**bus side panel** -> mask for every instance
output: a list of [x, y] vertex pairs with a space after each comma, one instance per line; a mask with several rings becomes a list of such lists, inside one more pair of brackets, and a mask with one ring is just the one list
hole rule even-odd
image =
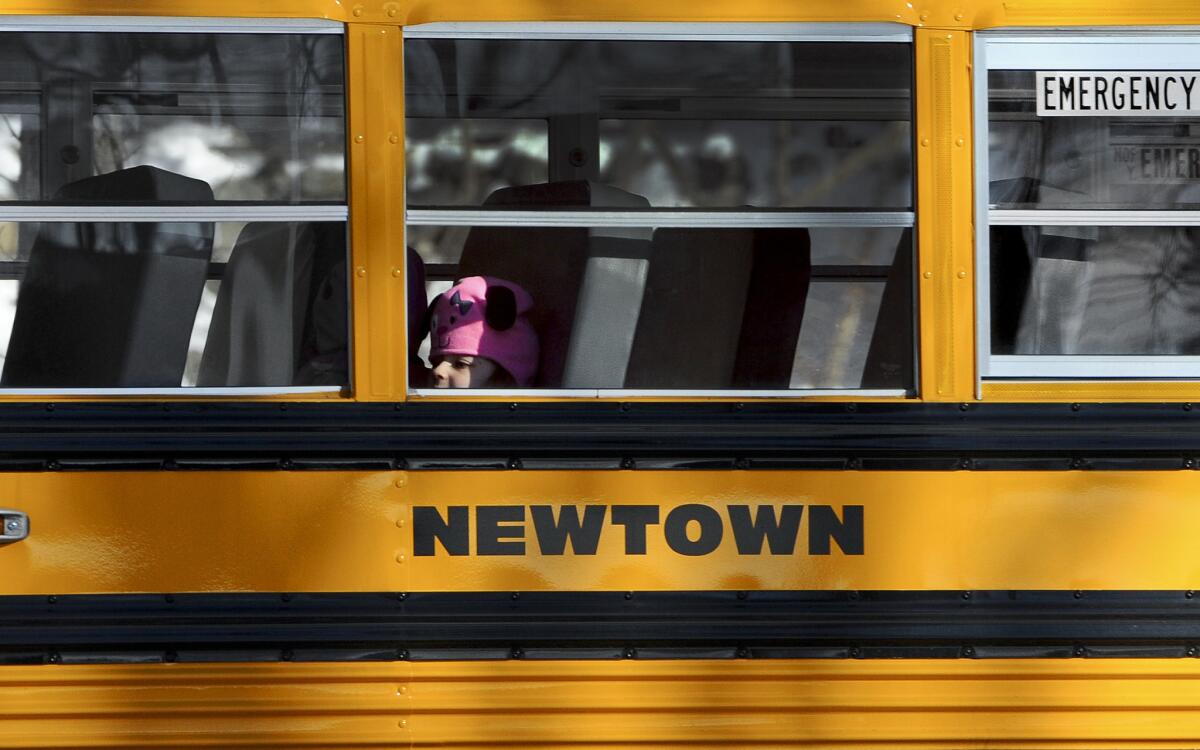
[[578, 743], [593, 747], [841, 747], [968, 748], [1000, 745], [1013, 748], [1192, 748], [1200, 734], [1200, 667], [1194, 660], [901, 660], [739, 661], [447, 662], [368, 664], [262, 664], [9, 667], [0, 672], [4, 747], [443, 747], [563, 747]]
[[29, 514], [29, 537], [0, 547], [0, 595], [171, 592], [327, 592], [837, 590], [1107, 589], [1200, 590], [1200, 564], [1194, 549], [1200, 534], [1200, 476], [1194, 472], [747, 471], [401, 471], [47, 472], [4, 475], [5, 506]]

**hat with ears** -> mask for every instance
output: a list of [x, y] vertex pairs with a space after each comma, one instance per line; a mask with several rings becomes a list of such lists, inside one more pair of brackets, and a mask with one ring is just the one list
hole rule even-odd
[[533, 305], [532, 297], [519, 286], [511, 282], [493, 277], [473, 276], [461, 280], [432, 301], [429, 312], [431, 345], [430, 356], [461, 355], [485, 357], [495, 362], [510, 374], [517, 385], [522, 387], [530, 385], [537, 372], [539, 349], [537, 334], [526, 316]]

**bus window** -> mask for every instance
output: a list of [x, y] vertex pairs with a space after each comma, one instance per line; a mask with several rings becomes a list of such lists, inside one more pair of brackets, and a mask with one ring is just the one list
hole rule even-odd
[[165, 20], [155, 32], [106, 31], [73, 21], [74, 31], [4, 31], [0, 58], [0, 389], [132, 393], [194, 388], [229, 394], [243, 388], [279, 391], [339, 391], [349, 383], [347, 341], [344, 53], [340, 26], [312, 24], [302, 33], [259, 33], [250, 21], [219, 35]]
[[1200, 377], [1200, 194], [1200, 89], [1193, 61], [1200, 47], [1193, 37], [1138, 33], [1078, 37], [1026, 34], [981, 35], [980, 53], [987, 68], [978, 99], [980, 131], [979, 244], [987, 261], [980, 266], [980, 309], [981, 375], [993, 378], [1077, 378]]
[[[528, 316], [539, 340], [537, 374], [515, 388], [556, 389], [560, 394], [603, 395], [712, 392], [798, 394], [831, 390], [904, 396], [913, 391], [912, 223], [912, 55], [910, 31], [839, 26], [836, 38], [818, 28], [762, 25], [754, 35], [716, 37], [701, 30], [655, 25], [654, 33], [607, 32], [592, 24], [567, 24], [517, 31], [498, 25], [406, 28], [407, 242], [419, 255], [433, 305], [456, 280], [478, 276], [515, 284], [533, 297]], [[427, 339], [421, 351], [426, 368], [444, 359], [448, 352]], [[437, 394], [423, 372], [412, 377], [417, 396]]]

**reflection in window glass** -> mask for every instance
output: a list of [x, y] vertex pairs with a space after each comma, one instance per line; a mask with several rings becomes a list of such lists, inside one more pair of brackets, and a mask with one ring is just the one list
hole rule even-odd
[[[201, 222], [147, 223], [0, 223], [0, 339], [3, 361], [0, 385], [10, 388], [221, 387], [344, 385], [348, 382], [348, 352], [345, 224], [338, 222], [219, 224]], [[23, 252], [20, 237], [30, 237]]]
[[411, 205], [467, 205], [478, 195], [489, 195], [503, 187], [546, 182], [548, 178], [547, 161], [548, 147], [546, 121], [509, 119], [474, 120], [410, 119], [407, 124], [406, 139], [407, 199]]
[[992, 348], [993, 354], [1092, 355], [1200, 355], [1200, 227], [1044, 226], [999, 226], [991, 228]]
[[[756, 229], [463, 227], [410, 227], [408, 238], [420, 253], [421, 268], [412, 270], [429, 282], [422, 291], [433, 299], [462, 278], [479, 277], [515, 285], [532, 299], [531, 308], [523, 314], [538, 336], [538, 367], [530, 387], [582, 389], [663, 389], [912, 388], [912, 300], [911, 231], [900, 229]], [[456, 304], [434, 304], [430, 330], [447, 346], [466, 325], [493, 336], [482, 320], [487, 300], [462, 287]], [[431, 366], [429, 330], [424, 339], [408, 342], [411, 350]], [[413, 375], [415, 387], [432, 386], [428, 372]], [[477, 335], [468, 354], [485, 356]], [[423, 310], [428, 300], [419, 299], [409, 307]]]
[[[646, 208], [808, 207], [907, 208], [911, 206], [911, 47], [907, 44], [668, 41], [458, 40], [412, 38], [406, 42], [406, 115], [409, 129], [422, 135], [408, 147], [410, 160], [434, 143], [466, 144], [460, 132], [466, 122], [542, 122], [548, 135], [544, 158], [549, 183], [576, 180], [601, 183], [622, 192], [642, 196]], [[439, 151], [455, 187], [432, 196], [422, 181], [429, 170], [410, 173], [410, 206], [494, 206], [497, 189], [531, 182], [499, 184], [505, 179], [530, 179], [512, 171], [496, 170], [475, 183], [461, 176], [479, 170], [471, 150], [459, 145]], [[522, 128], [513, 125], [500, 140], [502, 149], [519, 153]], [[592, 196], [583, 206], [628, 208], [609, 193]], [[541, 195], [524, 209], [554, 207], [552, 196]]]
[[601, 123], [600, 180], [653, 198], [654, 206], [684, 208], [774, 206], [846, 208], [910, 206], [911, 166], [908, 121], [751, 121], [605, 120]]
[[1035, 96], [1035, 71], [990, 71], [989, 78], [989, 173], [991, 205], [997, 208], [1130, 209], [1179, 209], [1200, 207], [1200, 117], [1037, 117]]
[[[149, 165], [205, 182], [213, 190], [208, 200], [295, 202], [344, 201], [344, 75], [342, 38], [338, 35], [4, 32], [0, 46], [0, 199], [29, 201], [85, 199], [61, 194], [62, 187], [93, 175]], [[128, 195], [112, 192], [86, 198], [93, 201], [134, 202]], [[162, 194], [157, 201], [187, 201], [191, 198]]]

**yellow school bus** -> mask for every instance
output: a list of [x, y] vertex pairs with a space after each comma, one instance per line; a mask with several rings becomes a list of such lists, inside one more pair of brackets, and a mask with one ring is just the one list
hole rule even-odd
[[932, 0], [928, 2], [349, 0], [2, 0], [0, 29], [0, 747], [616, 747], [1191, 748], [1200, 743], [1200, 506], [1200, 426], [1200, 31], [1200, 7], [1175, 0]]

